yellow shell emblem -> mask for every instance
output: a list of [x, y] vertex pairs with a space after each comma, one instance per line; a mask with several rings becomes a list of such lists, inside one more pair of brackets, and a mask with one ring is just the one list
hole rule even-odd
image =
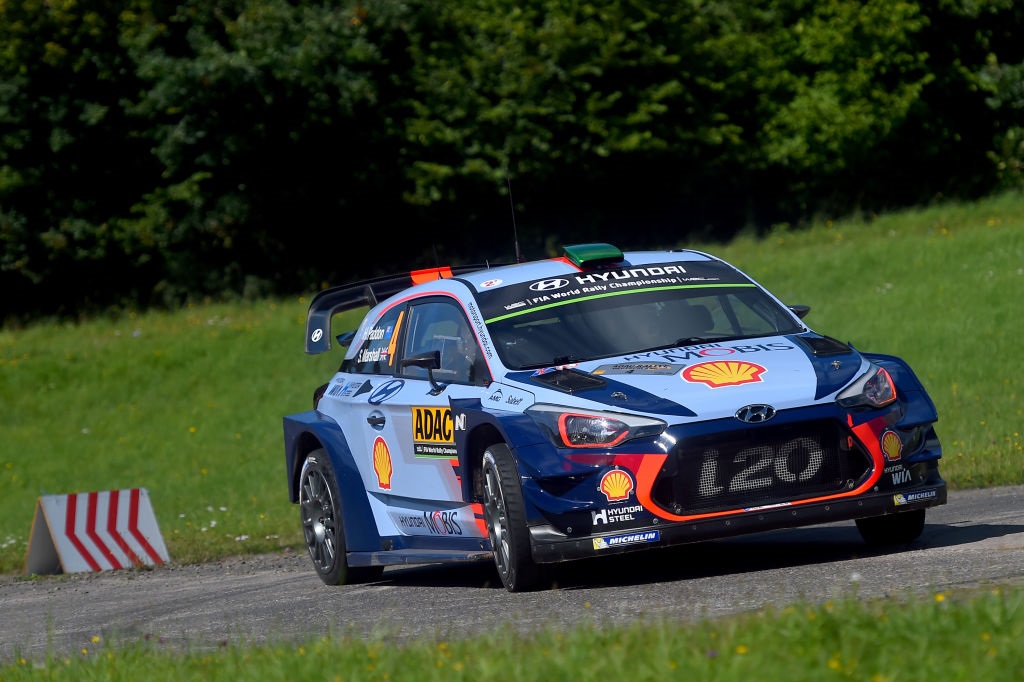
[[766, 369], [758, 364], [742, 361], [711, 361], [687, 367], [682, 373], [682, 378], [693, 383], [703, 383], [713, 388], [727, 386], [732, 386], [761, 381], [761, 375]]
[[618, 469], [607, 472], [602, 478], [598, 489], [605, 495], [609, 502], [618, 501], [628, 499], [629, 495], [633, 488], [633, 482], [629, 474], [621, 470]]
[[882, 434], [881, 441], [881, 448], [887, 460], [893, 461], [898, 460], [901, 456], [902, 446], [902, 442], [897, 433], [891, 430], [887, 430]]
[[386, 443], [381, 437], [377, 437], [373, 446], [373, 467], [378, 479], [378, 484], [381, 489], [388, 490], [391, 488], [391, 479], [393, 470], [390, 452]]

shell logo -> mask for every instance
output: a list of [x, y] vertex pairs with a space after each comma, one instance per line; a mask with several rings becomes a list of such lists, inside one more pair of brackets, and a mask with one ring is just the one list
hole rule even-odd
[[892, 461], [900, 459], [902, 452], [902, 442], [897, 433], [891, 430], [886, 430], [881, 437], [881, 448], [887, 460]]
[[383, 438], [377, 437], [374, 442], [373, 447], [373, 467], [378, 479], [378, 484], [381, 489], [387, 490], [391, 490], [391, 479], [393, 470], [390, 452], [388, 447]]
[[633, 481], [630, 475], [622, 470], [616, 469], [608, 472], [603, 475], [599, 485], [599, 489], [606, 497], [609, 502], [627, 500], [634, 487]]
[[684, 380], [694, 383], [703, 383], [712, 388], [739, 385], [749, 383], [760, 382], [762, 373], [766, 371], [764, 367], [757, 364], [743, 361], [711, 361], [690, 366], [685, 369], [681, 375]]

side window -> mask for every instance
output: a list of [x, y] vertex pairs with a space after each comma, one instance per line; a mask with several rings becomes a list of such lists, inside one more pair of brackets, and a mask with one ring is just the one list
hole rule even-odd
[[[489, 383], [488, 370], [474, 334], [462, 310], [456, 304], [443, 300], [437, 300], [412, 306], [409, 310], [408, 332], [402, 357], [437, 351], [440, 358], [440, 368], [434, 371], [435, 380], [444, 383], [459, 383], [480, 384]], [[426, 368], [409, 366], [400, 372], [410, 378], [426, 379], [428, 375]]]
[[394, 374], [396, 370], [395, 352], [405, 310], [399, 305], [385, 312], [368, 330], [359, 342], [358, 350], [352, 360], [352, 365], [345, 370], [365, 374]]

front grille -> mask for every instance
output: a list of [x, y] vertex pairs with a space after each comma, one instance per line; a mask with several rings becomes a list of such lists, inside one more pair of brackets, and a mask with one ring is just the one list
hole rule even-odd
[[795, 424], [757, 427], [741, 431], [732, 430], [725, 432], [681, 439], [671, 453], [654, 485], [653, 499], [661, 507], [676, 514], [686, 515], [777, 504], [842, 492], [856, 487], [871, 471], [871, 458], [841, 426], [829, 419]]

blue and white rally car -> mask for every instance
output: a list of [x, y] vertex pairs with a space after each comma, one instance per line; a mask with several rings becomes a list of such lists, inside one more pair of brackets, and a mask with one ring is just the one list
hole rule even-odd
[[378, 578], [386, 565], [494, 560], [504, 586], [511, 592], [540, 587], [546, 564], [774, 529], [853, 519], [867, 543], [909, 543], [923, 532], [926, 508], [947, 502], [947, 488], [937, 469], [942, 450], [934, 428], [936, 408], [910, 367], [898, 357], [863, 352], [806, 327], [806, 306], [788, 307], [736, 268], [709, 254], [691, 250], [626, 252], [607, 244], [567, 246], [562, 257], [504, 266], [466, 266], [425, 270], [323, 290], [310, 302], [305, 352], [320, 353], [331, 348], [331, 320], [337, 312], [371, 306], [357, 331], [336, 337], [347, 350], [337, 373], [314, 393], [314, 409], [284, 417], [285, 462], [290, 500], [299, 504], [306, 545], [321, 580], [331, 585]]

